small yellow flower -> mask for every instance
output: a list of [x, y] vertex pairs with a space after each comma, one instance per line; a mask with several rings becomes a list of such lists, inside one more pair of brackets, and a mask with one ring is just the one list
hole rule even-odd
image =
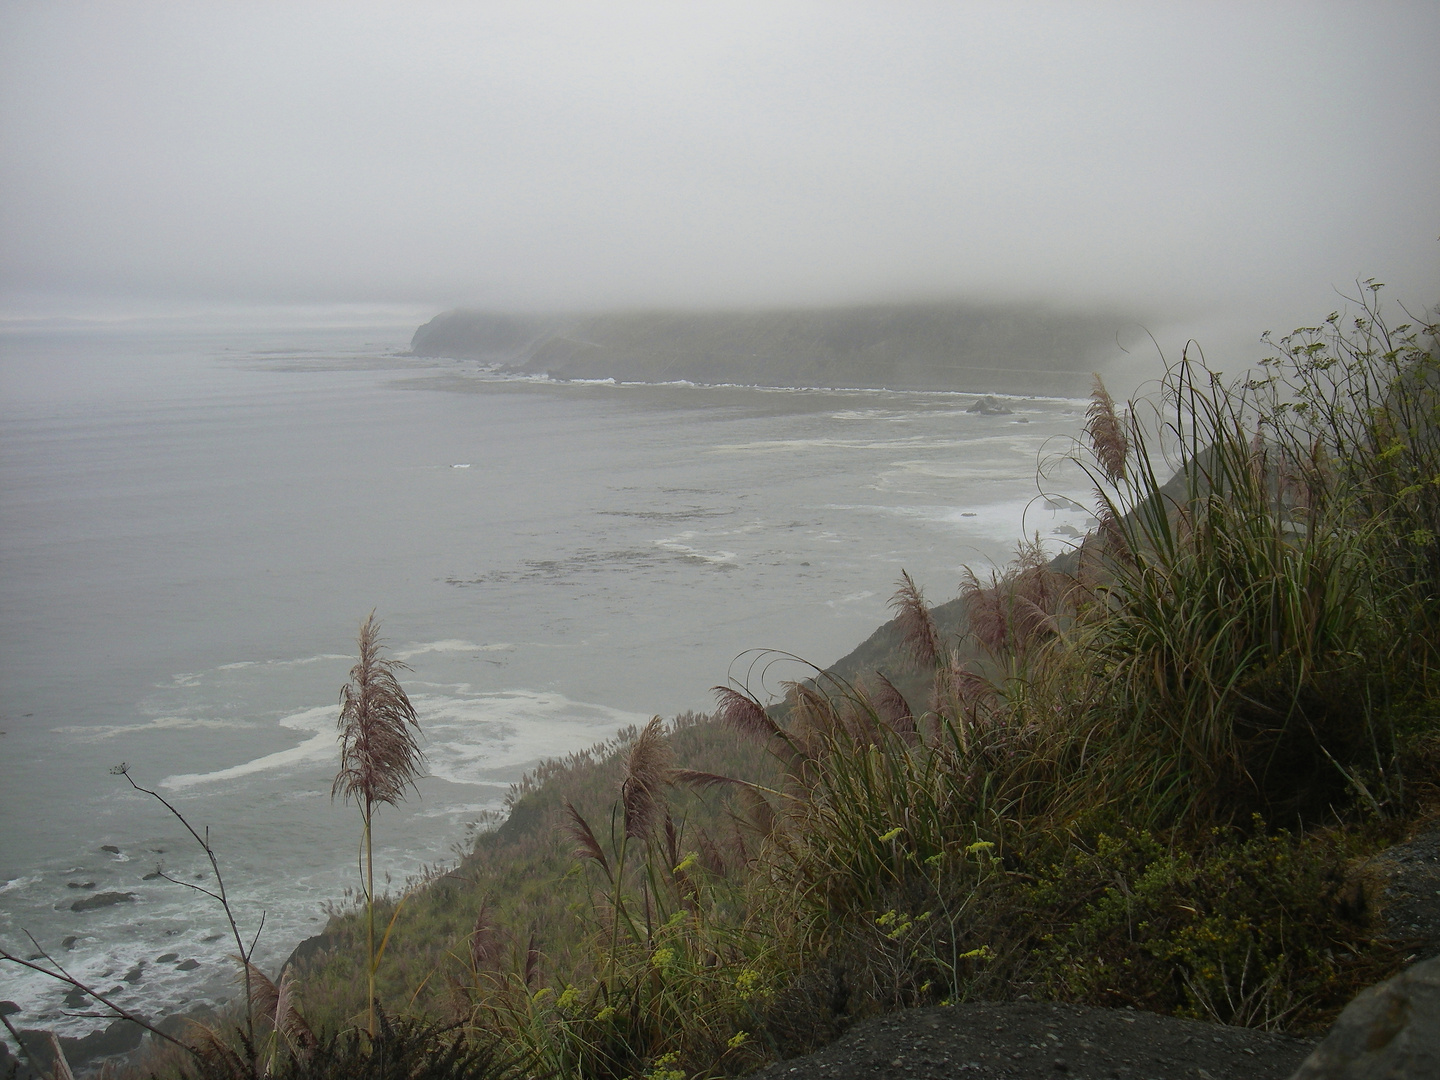
[[898, 826], [877, 837], [879, 843], [887, 843], [893, 840], [903, 832], [903, 828]]
[[535, 993], [532, 1000], [537, 1004], [544, 1000], [548, 996], [553, 995], [554, 991], [551, 987], [543, 987]]
[[687, 854], [682, 862], [674, 868], [673, 873], [678, 874], [683, 873], [687, 871], [697, 864], [699, 855], [695, 852], [691, 852]]
[[674, 962], [676, 957], [675, 950], [667, 947], [658, 950], [653, 954], [650, 961], [653, 966], [662, 969], [668, 966]]
[[732, 1050], [737, 1049], [748, 1041], [749, 1037], [747, 1032], [740, 1030], [727, 1041], [727, 1049]]
[[616, 1015], [616, 1011], [614, 1007], [606, 1006], [597, 1013], [595, 1019], [600, 1022], [608, 1021]]
[[978, 841], [966, 847], [967, 854], [975, 854], [982, 851], [987, 852], [993, 850], [995, 846], [992, 842], [986, 841]]
[[567, 985], [566, 989], [557, 999], [556, 1004], [559, 1009], [568, 1009], [572, 1007], [579, 996], [577, 988], [573, 985]]

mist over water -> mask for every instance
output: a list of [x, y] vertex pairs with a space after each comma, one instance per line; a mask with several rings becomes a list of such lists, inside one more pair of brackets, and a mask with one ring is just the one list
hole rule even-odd
[[[1078, 431], [1083, 404], [1059, 399], [1011, 399], [1011, 415], [970, 414], [973, 395], [556, 383], [498, 378], [468, 363], [407, 358], [408, 326], [381, 330], [193, 335], [9, 334], [0, 339], [0, 680], [0, 936], [27, 955], [26, 929], [81, 977], [146, 1013], [174, 1011], [234, 994], [224, 955], [232, 950], [218, 906], [151, 873], [207, 883], [203, 855], [159, 806], [107, 771], [121, 761], [211, 834], [243, 925], [253, 932], [265, 912], [259, 959], [273, 967], [356, 882], [357, 812], [331, 800], [338, 690], [349, 672], [354, 629], [373, 606], [420, 715], [430, 773], [405, 805], [378, 817], [377, 860], [393, 883], [447, 857], [530, 764], [588, 745], [648, 716], [703, 708], [746, 650], [780, 648], [828, 665], [887, 618], [886, 601], [903, 566], [940, 600], [954, 594], [961, 564], [1003, 559], [1025, 530], [1059, 541], [1086, 524], [1084, 512], [1037, 501], [1036, 464]], [[23, 1005], [18, 1023], [80, 1033], [98, 1021], [69, 1017], [58, 984], [5, 969], [0, 994]], [[73, 903], [103, 892], [133, 893], [133, 901], [81, 912]]]

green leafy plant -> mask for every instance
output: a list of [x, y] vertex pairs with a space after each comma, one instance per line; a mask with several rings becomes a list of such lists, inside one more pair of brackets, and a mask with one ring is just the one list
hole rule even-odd
[[1268, 832], [1256, 821], [1246, 836], [1235, 830], [1214, 830], [1199, 847], [1173, 847], [1144, 829], [1074, 838], [1025, 890], [1024, 906], [1048, 925], [1041, 938], [1044, 961], [1036, 968], [1047, 992], [1062, 999], [1109, 1005], [1129, 1004], [1224, 1023], [1270, 1028], [1305, 1027], [1343, 1005], [1355, 991], [1382, 975], [1395, 958], [1374, 943], [1374, 910], [1348, 880], [1355, 843], [1336, 831], [1307, 837]]

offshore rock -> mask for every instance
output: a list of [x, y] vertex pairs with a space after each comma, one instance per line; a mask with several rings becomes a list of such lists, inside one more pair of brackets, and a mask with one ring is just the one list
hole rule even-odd
[[994, 396], [986, 395], [978, 399], [965, 410], [969, 413], [984, 415], [1011, 415], [1012, 411]]
[[1440, 957], [1417, 963], [1394, 978], [1363, 991], [1343, 1011], [1330, 1033], [1295, 1073], [1291, 1080], [1431, 1080], [1440, 1075]]
[[116, 904], [133, 902], [136, 898], [135, 894], [130, 892], [103, 892], [75, 901], [69, 905], [72, 911], [79, 912], [111, 906]]

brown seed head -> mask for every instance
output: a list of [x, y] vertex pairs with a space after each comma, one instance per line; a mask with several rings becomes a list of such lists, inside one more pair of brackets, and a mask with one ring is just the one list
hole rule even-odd
[[718, 712], [722, 722], [736, 731], [758, 742], [765, 742], [775, 737], [782, 737], [782, 731], [756, 700], [746, 694], [728, 687], [717, 686], [712, 688], [717, 700]]
[[1106, 389], [1100, 376], [1095, 374], [1091, 402], [1087, 410], [1087, 423], [1085, 431], [1096, 459], [1111, 482], [1124, 480], [1129, 449], [1129, 441], [1123, 421], [1117, 413], [1114, 400]]
[[929, 608], [925, 604], [922, 592], [907, 572], [902, 572], [897, 591], [888, 606], [896, 611], [896, 620], [902, 639], [918, 662], [925, 667], [935, 666], [944, 653], [939, 632]]
[[624, 816], [626, 836], [632, 838], [648, 838], [659, 819], [663, 801], [660, 790], [669, 777], [671, 754], [661, 718], [656, 716], [648, 723], [631, 748], [621, 792], [621, 799]]
[[343, 794], [347, 802], [353, 797], [365, 810], [382, 803], [394, 804], [403, 799], [404, 792], [422, 774], [424, 759], [416, 738], [419, 728], [416, 712], [394, 673], [408, 668], [403, 663], [383, 657], [383, 647], [379, 641], [379, 629], [373, 610], [363, 623], [358, 636], [359, 660], [350, 672], [350, 680], [340, 693], [341, 712], [338, 722], [341, 741], [341, 764], [332, 786], [332, 796]]
[[874, 675], [875, 688], [871, 693], [871, 699], [877, 713], [892, 730], [908, 740], [914, 737], [916, 733], [915, 721], [911, 707], [902, 694], [884, 674], [877, 671]]

